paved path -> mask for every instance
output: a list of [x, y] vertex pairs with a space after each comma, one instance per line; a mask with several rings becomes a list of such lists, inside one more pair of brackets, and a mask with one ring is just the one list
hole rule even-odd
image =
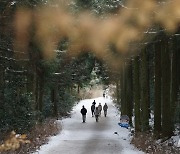
[[[107, 117], [101, 116], [99, 122], [95, 122], [95, 118], [91, 116], [90, 106], [94, 100], [84, 100], [82, 101], [74, 107], [71, 118], [67, 118], [60, 121], [63, 127], [62, 132], [58, 135], [52, 138], [48, 144], [42, 147], [38, 153], [43, 154], [119, 154], [123, 154], [127, 153], [131, 154], [142, 153], [135, 150], [133, 146], [129, 144], [128, 137], [129, 132], [127, 129], [119, 127], [117, 123], [119, 122], [119, 114], [117, 110], [110, 99], [105, 99], [101, 97], [95, 99], [97, 106], [100, 102], [103, 106], [105, 102], [108, 104], [108, 113]], [[83, 104], [88, 110], [86, 123], [82, 123], [80, 111]]]

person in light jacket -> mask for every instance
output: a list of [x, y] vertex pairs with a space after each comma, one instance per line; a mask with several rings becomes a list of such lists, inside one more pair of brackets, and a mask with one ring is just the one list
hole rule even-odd
[[99, 119], [100, 112], [98, 108], [99, 107], [96, 107], [94, 113], [96, 121], [97, 123]]
[[102, 106], [100, 102], [98, 106], [99, 112], [99, 116], [101, 116]]

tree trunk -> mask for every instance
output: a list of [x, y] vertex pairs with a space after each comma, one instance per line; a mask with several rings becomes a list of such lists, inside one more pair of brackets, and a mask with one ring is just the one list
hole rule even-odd
[[164, 137], [169, 137], [173, 134], [172, 129], [171, 116], [170, 93], [170, 58], [168, 46], [168, 38], [165, 36], [162, 41], [163, 41], [163, 46], [165, 47], [161, 50], [162, 66], [161, 64], [162, 76], [162, 133]]
[[4, 85], [5, 87], [4, 82], [4, 70], [3, 66], [0, 65], [0, 110], [1, 108], [4, 109], [4, 87], [5, 89]]
[[43, 103], [44, 89], [44, 77], [43, 73], [40, 77], [39, 86], [39, 111], [41, 111], [42, 113], [43, 109]]
[[77, 91], [78, 89], [78, 95], [80, 92], [80, 87], [78, 83]]
[[53, 116], [58, 118], [58, 114], [57, 105], [57, 95], [58, 89], [57, 91], [57, 86], [56, 86], [52, 89], [51, 90], [51, 100], [53, 108], [52, 107], [53, 112]]
[[122, 80], [121, 78], [121, 115], [123, 115], [127, 114], [126, 107], [126, 76], [125, 63], [124, 64], [121, 76]]
[[33, 69], [36, 67], [33, 67], [33, 66], [29, 64], [31, 66], [27, 68], [30, 70], [28, 70], [27, 79], [27, 83], [26, 88], [27, 86], [27, 91], [28, 93], [32, 93], [32, 97], [33, 103], [32, 102], [32, 107], [35, 111], [36, 105], [36, 69]]
[[154, 111], [154, 132], [156, 136], [158, 137], [160, 137], [156, 135], [159, 135], [161, 131], [161, 45], [160, 43], [156, 43], [155, 46], [155, 94]]
[[116, 94], [117, 104], [121, 105], [120, 104], [120, 85], [119, 81], [121, 80], [116, 80]]
[[121, 114], [123, 114], [123, 109], [124, 95], [124, 68], [123, 66], [121, 71], [120, 78], [120, 100], [121, 98], [120, 102], [120, 106]]
[[141, 131], [140, 122], [140, 91], [139, 76], [139, 57], [136, 57], [134, 61], [133, 76], [133, 85], [134, 101], [134, 106], [135, 122], [135, 131], [137, 132]]
[[177, 36], [174, 36], [173, 45], [172, 61], [172, 69], [171, 84], [171, 107], [172, 113], [171, 111], [172, 115], [172, 130], [173, 128], [172, 132], [174, 130], [175, 116], [175, 111], [177, 110], [175, 110], [177, 106], [178, 94], [178, 57], [177, 42], [176, 38], [175, 37]]
[[[147, 89], [148, 93], [147, 91], [148, 95], [148, 103], [147, 101], [148, 105], [148, 119], [151, 119], [151, 108], [150, 95], [150, 91], [151, 93], [150, 89], [150, 85], [151, 81], [150, 83], [151, 78], [150, 65], [150, 56], [149, 51], [146, 51], [147, 57]], [[151, 49], [152, 47], [153, 46], [148, 47]], [[153, 52], [152, 50], [151, 52]]]
[[133, 106], [132, 102], [133, 92], [132, 87], [133, 89], [132, 82], [132, 65], [131, 61], [130, 61], [127, 68], [126, 83], [126, 102], [127, 106], [126, 104], [127, 110], [127, 114], [130, 119], [130, 122], [128, 123], [132, 124], [132, 114]]
[[141, 70], [142, 68], [141, 73], [141, 79], [142, 85], [141, 83], [142, 99], [141, 97], [142, 104], [141, 102], [142, 108], [142, 129], [143, 131], [147, 131], [149, 128], [149, 107], [148, 109], [149, 103], [149, 93], [148, 93], [149, 91], [148, 86], [149, 88], [148, 83], [149, 83], [148, 80], [148, 67], [147, 56], [147, 52], [145, 48], [142, 52], [142, 65]]
[[38, 110], [39, 110], [39, 78], [37, 74], [36, 73], [35, 86], [35, 109]]

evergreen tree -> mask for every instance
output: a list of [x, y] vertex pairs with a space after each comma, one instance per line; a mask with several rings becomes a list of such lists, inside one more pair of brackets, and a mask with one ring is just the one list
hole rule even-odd
[[135, 123], [135, 131], [137, 132], [141, 131], [140, 120], [140, 89], [139, 74], [140, 70], [139, 69], [139, 57], [135, 57], [133, 64], [133, 85], [134, 101], [134, 107]]
[[124, 61], [122, 68], [121, 75], [121, 79], [120, 83], [121, 87], [121, 115], [126, 115], [127, 111], [126, 102], [126, 74], [125, 63]]
[[148, 83], [149, 85], [148, 78], [148, 64], [147, 55], [147, 51], [145, 48], [142, 52], [142, 57], [141, 70], [142, 68], [141, 73], [141, 92], [142, 96], [141, 97], [142, 113], [142, 129], [143, 131], [147, 131], [149, 128], [149, 107], [148, 109], [149, 103], [149, 93], [148, 93], [149, 91], [148, 86], [149, 88]]
[[126, 88], [127, 86], [126, 91], [126, 101], [127, 113], [126, 113], [130, 119], [129, 123], [132, 124], [132, 120], [133, 106], [133, 87], [132, 83], [133, 85], [132, 81], [133, 83], [132, 78], [132, 62], [130, 59], [130, 63], [129, 61], [127, 68], [126, 83]]
[[178, 52], [179, 52], [177, 48], [177, 40], [176, 36], [173, 37], [172, 52], [172, 56], [171, 60], [172, 65], [171, 70], [172, 68], [171, 73], [171, 109], [172, 113], [171, 111], [172, 115], [171, 114], [172, 121], [172, 131], [174, 131], [175, 117], [175, 113], [177, 105], [178, 97]]
[[154, 88], [155, 94], [154, 111], [154, 131], [156, 135], [159, 135], [161, 131], [161, 42], [159, 42], [155, 44], [155, 90]]
[[169, 45], [167, 36], [164, 36], [162, 39], [163, 47], [161, 51], [161, 55], [162, 61], [161, 61], [162, 79], [162, 133], [164, 137], [168, 137], [171, 136], [173, 132], [172, 131], [171, 113], [170, 96], [170, 69], [171, 65], [170, 64], [170, 60]]

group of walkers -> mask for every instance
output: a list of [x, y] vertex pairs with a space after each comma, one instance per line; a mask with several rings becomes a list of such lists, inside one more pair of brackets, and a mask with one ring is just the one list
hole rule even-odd
[[[91, 106], [91, 109], [92, 117], [95, 117], [97, 123], [99, 119], [100, 115], [101, 117], [101, 112], [103, 108], [104, 114], [105, 118], [107, 115], [107, 111], [108, 107], [106, 103], [105, 103], [103, 107], [102, 106], [100, 102], [98, 106], [96, 106], [96, 104], [95, 100], [94, 100]], [[83, 124], [86, 120], [86, 116], [87, 110], [84, 106], [83, 104], [81, 111], [83, 122]]]

